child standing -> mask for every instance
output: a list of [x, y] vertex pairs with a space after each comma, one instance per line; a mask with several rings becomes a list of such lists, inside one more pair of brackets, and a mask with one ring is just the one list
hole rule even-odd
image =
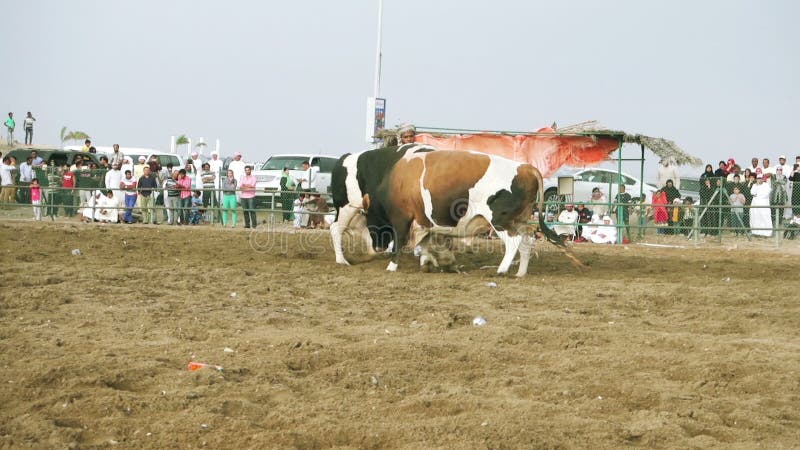
[[302, 228], [303, 216], [302, 211], [303, 213], [303, 205], [305, 198], [305, 194], [300, 194], [298, 198], [293, 201], [294, 225], [294, 229], [298, 229]]
[[41, 208], [41, 188], [37, 178], [33, 178], [30, 185], [30, 193], [31, 203], [33, 206], [34, 220], [38, 221], [42, 221]]
[[744, 212], [745, 199], [744, 195], [740, 192], [740, 188], [737, 186], [733, 188], [733, 192], [729, 197], [731, 208], [731, 213], [730, 224], [734, 231], [735, 235], [745, 234], [744, 229], [744, 224], [743, 220]]

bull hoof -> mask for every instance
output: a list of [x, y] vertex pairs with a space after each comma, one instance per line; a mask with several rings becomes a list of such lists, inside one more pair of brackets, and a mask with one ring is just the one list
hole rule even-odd
[[336, 261], [337, 265], [338, 264], [349, 266], [350, 264], [346, 259], [342, 258], [337, 258]]
[[420, 268], [421, 272], [426, 273], [430, 273], [432, 270], [432, 264], [424, 264], [420, 266]]
[[396, 272], [397, 270], [398, 264], [394, 262], [390, 262], [386, 269], [388, 271], [392, 272]]

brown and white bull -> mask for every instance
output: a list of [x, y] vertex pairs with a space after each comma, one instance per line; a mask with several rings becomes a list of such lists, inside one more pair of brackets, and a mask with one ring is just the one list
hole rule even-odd
[[[524, 276], [527, 271], [531, 247], [533, 231], [528, 225], [534, 203], [538, 202], [541, 210], [542, 175], [530, 164], [517, 162], [501, 157], [474, 152], [454, 151], [436, 151], [427, 153], [410, 153], [403, 156], [392, 168], [369, 201], [368, 215], [374, 214], [391, 224], [395, 234], [395, 244], [387, 271], [397, 271], [400, 250], [407, 244], [412, 224], [416, 222], [425, 233], [467, 238], [493, 229], [505, 245], [505, 253], [497, 271], [500, 275], [507, 273], [518, 250], [521, 256], [517, 276]], [[540, 226], [548, 239], [563, 246], [563, 242], [545, 225], [540, 213]], [[424, 238], [419, 241], [425, 258], [431, 258], [424, 252], [429, 239]]]

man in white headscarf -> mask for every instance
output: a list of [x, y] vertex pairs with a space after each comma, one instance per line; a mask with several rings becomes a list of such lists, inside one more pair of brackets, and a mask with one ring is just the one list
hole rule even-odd
[[564, 225], [556, 225], [552, 228], [557, 234], [570, 240], [571, 240], [575, 237], [576, 227], [575, 225], [567, 225], [577, 223], [578, 219], [578, 212], [574, 210], [574, 204], [569, 203], [565, 205], [565, 209], [560, 212], [557, 221], [566, 224]]
[[657, 175], [657, 187], [662, 188], [666, 186], [666, 182], [671, 179], [675, 188], [680, 189], [680, 178], [678, 170], [678, 165], [673, 157], [663, 157], [660, 162]]
[[602, 224], [595, 229], [590, 238], [594, 243], [603, 244], [612, 244], [616, 243], [617, 235], [617, 230], [612, 221], [610, 216], [606, 215], [602, 217]]

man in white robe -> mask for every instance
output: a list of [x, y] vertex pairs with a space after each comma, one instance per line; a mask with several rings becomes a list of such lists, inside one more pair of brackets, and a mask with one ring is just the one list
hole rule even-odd
[[557, 234], [568, 239], [573, 239], [575, 235], [576, 229], [576, 225], [567, 225], [577, 223], [579, 217], [578, 212], [574, 210], [574, 205], [570, 203], [565, 205], [565, 209], [560, 212], [557, 221], [565, 224], [563, 225], [556, 225], [552, 228]]
[[750, 213], [750, 226], [753, 235], [758, 236], [768, 237], [772, 236], [772, 222], [770, 204], [771, 184], [765, 183], [762, 174], [756, 177], [757, 182], [751, 188], [752, 199]]
[[612, 244], [616, 243], [617, 237], [617, 229], [613, 224], [610, 216], [607, 215], [602, 217], [602, 224], [593, 230], [593, 232], [590, 238], [594, 243], [603, 244]]
[[119, 222], [119, 202], [113, 190], [108, 190], [106, 195], [99, 198], [95, 209], [95, 219], [105, 223], [115, 223]]

